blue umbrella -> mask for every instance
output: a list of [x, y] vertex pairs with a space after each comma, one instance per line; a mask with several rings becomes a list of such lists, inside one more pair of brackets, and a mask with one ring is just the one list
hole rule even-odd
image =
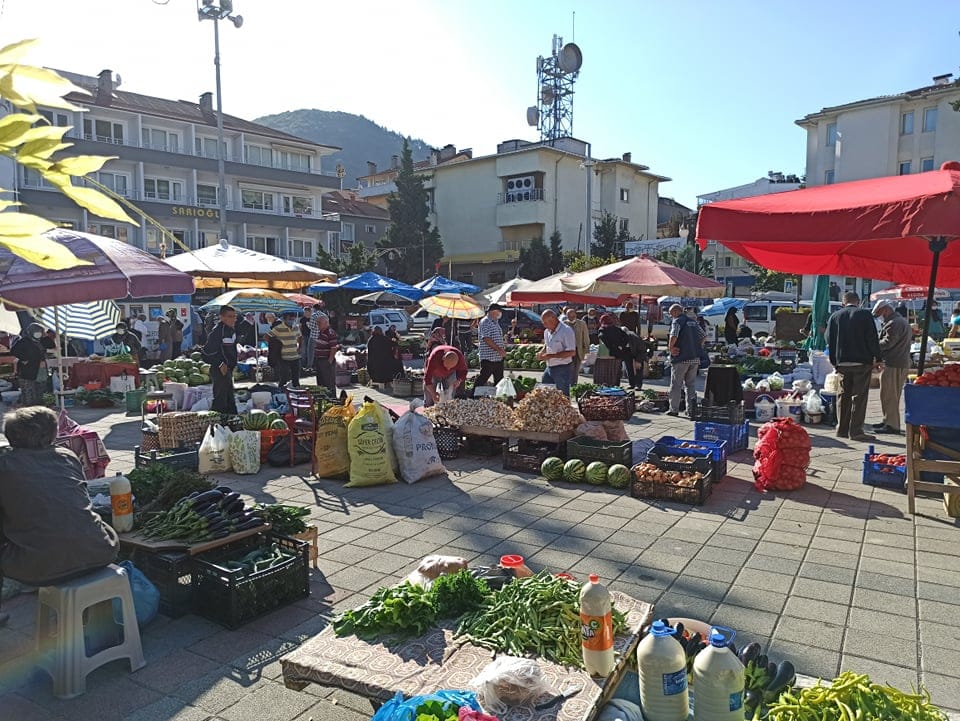
[[420, 289], [397, 280], [371, 272], [366, 272], [355, 275], [344, 277], [334, 283], [319, 283], [311, 285], [308, 289], [308, 293], [321, 293], [333, 290], [349, 290], [373, 292], [378, 291], [389, 291], [406, 297], [413, 301], [418, 300], [426, 294]]
[[413, 286], [420, 289], [426, 293], [424, 294], [431, 295], [442, 293], [459, 293], [469, 295], [480, 292], [480, 288], [472, 284], [456, 281], [439, 275], [435, 275], [416, 284]]
[[747, 299], [735, 298], [720, 298], [710, 305], [702, 309], [698, 314], [706, 317], [713, 316], [725, 315], [730, 308], [734, 308], [738, 310], [744, 307], [748, 303]]

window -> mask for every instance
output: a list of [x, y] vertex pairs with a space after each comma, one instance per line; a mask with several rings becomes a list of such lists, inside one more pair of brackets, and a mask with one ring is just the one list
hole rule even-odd
[[824, 184], [829, 185], [835, 182], [835, 170], [826, 170], [824, 178]]
[[245, 248], [267, 254], [276, 255], [277, 247], [277, 238], [268, 236], [247, 236]]
[[85, 139], [118, 144], [124, 144], [124, 133], [123, 124], [104, 120], [97, 120], [85, 118], [83, 122], [84, 134]]
[[341, 223], [340, 239], [343, 241], [352, 243], [355, 239], [355, 227], [353, 223]]
[[333, 231], [328, 231], [327, 238], [328, 252], [334, 255], [336, 254], [340, 243], [340, 236], [339, 232]]
[[288, 257], [293, 258], [306, 259], [315, 260], [314, 241], [308, 240], [290, 239], [288, 242]]
[[310, 155], [301, 153], [277, 150], [273, 152], [275, 167], [301, 172], [310, 172], [311, 164], [311, 159]]
[[92, 223], [94, 224], [88, 224], [87, 232], [104, 236], [125, 242], [128, 242], [128, 227], [125, 225], [103, 224]]
[[629, 223], [629, 218], [619, 218], [619, 231], [622, 235], [628, 233]]
[[724, 257], [724, 266], [727, 267], [731, 267], [732, 265], [732, 257], [728, 255]]
[[144, 178], [144, 197], [148, 199], [182, 202], [183, 198], [183, 183], [179, 181], [154, 178]]
[[299, 216], [306, 215], [312, 215], [312, 211], [313, 199], [309, 197], [289, 195], [282, 195], [283, 213], [287, 214], [291, 214]]
[[182, 230], [175, 230], [169, 229], [168, 232], [176, 238], [183, 246], [176, 243], [156, 228], [151, 227], [146, 229], [146, 237], [145, 250], [152, 254], [159, 255], [161, 252], [161, 244], [163, 244], [163, 249], [166, 256], [170, 256], [184, 251], [183, 247], [184, 246], [190, 247], [187, 241], [188, 236], [186, 232]]
[[829, 147], [835, 146], [837, 139], [837, 123], [828, 123], [826, 127], [826, 145]]
[[911, 161], [901, 161], [899, 164], [899, 170], [898, 175], [909, 175], [911, 171]]
[[923, 115], [922, 132], [932, 132], [936, 130], [937, 118], [937, 107], [924, 108]]
[[197, 204], [203, 206], [218, 206], [218, 186], [212, 185], [201, 184], [197, 183]]
[[45, 110], [38, 110], [37, 113], [44, 117], [51, 126], [64, 127], [70, 125], [67, 114]]
[[97, 181], [119, 195], [124, 197], [128, 196], [128, 175], [106, 172], [99, 172], [97, 175]]
[[[195, 154], [200, 157], [217, 158], [217, 142], [215, 138], [195, 137]], [[226, 150], [226, 142], [222, 144], [223, 156], [226, 160], [228, 157]]]
[[176, 134], [165, 130], [146, 128], [142, 128], [142, 147], [150, 149], [173, 152], [179, 152], [179, 139]]
[[274, 211], [274, 198], [273, 194], [254, 190], [242, 190], [242, 207], [246, 209]]
[[620, 188], [619, 191], [620, 197], [620, 201], [625, 203], [629, 203], [629, 198], [630, 190], [627, 188]]
[[744, 322], [751, 321], [768, 321], [768, 306], [762, 304], [760, 305], [747, 305], [743, 307], [744, 318]]
[[909, 135], [914, 133], [914, 111], [903, 112], [901, 116], [900, 129], [900, 135]]
[[364, 232], [368, 234], [377, 234], [377, 226], [373, 224], [365, 224], [364, 228]]
[[23, 184], [24, 187], [35, 188], [54, 189], [54, 186], [45, 179], [37, 170], [26, 167], [24, 167]]
[[921, 165], [920, 172], [926, 172], [934, 170], [934, 157], [921, 158]]
[[244, 149], [245, 162], [251, 164], [269, 167], [273, 165], [272, 152], [271, 148], [245, 144]]

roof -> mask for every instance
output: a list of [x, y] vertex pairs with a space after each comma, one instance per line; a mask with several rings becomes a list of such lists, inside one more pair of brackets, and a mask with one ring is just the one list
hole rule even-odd
[[[204, 115], [198, 103], [181, 100], [172, 100], [131, 92], [113, 89], [111, 102], [107, 105], [98, 102], [99, 78], [56, 69], [57, 73], [76, 85], [90, 91], [90, 96], [74, 93], [69, 94], [65, 97], [72, 102], [87, 106], [111, 108], [216, 127], [216, 115]], [[337, 146], [321, 144], [234, 116], [223, 114], [224, 128], [241, 132], [251, 133], [303, 145], [340, 150]]]
[[[433, 160], [429, 158], [424, 160], [414, 162], [413, 167], [414, 171], [421, 171], [440, 166], [472, 159], [470, 156], [461, 151], [452, 157], [434, 164]], [[398, 167], [379, 168], [376, 173], [357, 176], [356, 180], [362, 180], [384, 176], [394, 176], [398, 175], [400, 168]]]
[[933, 84], [895, 94], [883, 95], [861, 100], [854, 101], [836, 106], [824, 107], [820, 111], [806, 115], [801, 119], [794, 121], [798, 125], [808, 124], [819, 118], [845, 110], [862, 106], [875, 105], [898, 101], [908, 101], [926, 97], [932, 94], [943, 94], [960, 91], [960, 78], [958, 80], [941, 84]]
[[354, 216], [389, 220], [390, 216], [387, 210], [340, 191], [332, 191], [321, 196], [323, 213], [338, 213], [343, 216]]

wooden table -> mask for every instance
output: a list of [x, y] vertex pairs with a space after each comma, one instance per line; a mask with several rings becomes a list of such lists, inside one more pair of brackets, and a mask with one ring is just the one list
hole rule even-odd
[[[906, 479], [909, 514], [915, 514], [915, 496], [917, 491], [943, 494], [945, 510], [953, 517], [960, 515], [960, 505], [952, 496], [960, 494], [960, 486], [955, 479], [960, 479], [960, 451], [955, 450], [930, 441], [923, 442], [920, 425], [906, 423]], [[925, 471], [943, 474], [955, 482], [936, 483], [920, 480], [920, 473]], [[922, 456], [924, 448], [935, 451], [953, 460], [942, 460], [926, 459]]]
[[220, 538], [191, 544], [180, 540], [162, 540], [147, 538], [136, 531], [118, 534], [121, 547], [125, 546], [132, 551], [158, 552], [177, 551], [185, 552], [192, 556], [229, 544], [271, 529], [270, 523], [255, 528], [242, 531]]
[[509, 439], [521, 439], [536, 442], [542, 442], [553, 443], [558, 445], [565, 442], [574, 436], [574, 430], [559, 432], [539, 432], [520, 430], [492, 428], [465, 425], [460, 427], [462, 434]]
[[[469, 688], [469, 683], [493, 658], [491, 651], [468, 644], [458, 645], [453, 638], [454, 622], [447, 622], [442, 626], [433, 628], [420, 637], [388, 646], [381, 643], [369, 643], [353, 636], [338, 638], [329, 626], [281, 660], [284, 683], [289, 688], [301, 690], [311, 683], [343, 688], [375, 700], [386, 701], [400, 691], [409, 696], [431, 693], [438, 690]], [[536, 711], [529, 707], [513, 707], [498, 718], [502, 721], [592, 721], [615, 691], [640, 640], [641, 631], [653, 617], [653, 605], [614, 591], [611, 595], [615, 605], [627, 615], [628, 634], [615, 637], [616, 667], [607, 679], [593, 679], [583, 670], [565, 667], [540, 659], [539, 664], [544, 677], [557, 692], [570, 685], [579, 684], [584, 688], [580, 693], [545, 711]]]
[[102, 390], [110, 391], [110, 379], [125, 374], [133, 378], [135, 387], [139, 387], [140, 383], [139, 374], [139, 366], [135, 363], [117, 363], [100, 361], [77, 362], [70, 367], [70, 385], [74, 388], [78, 388], [90, 382], [100, 382]]

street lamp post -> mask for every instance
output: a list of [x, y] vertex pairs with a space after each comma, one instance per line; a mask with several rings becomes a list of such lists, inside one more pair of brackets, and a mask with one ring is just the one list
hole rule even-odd
[[218, 135], [217, 139], [218, 183], [218, 198], [219, 232], [220, 239], [227, 240], [227, 230], [225, 188], [225, 142], [224, 138], [221, 81], [219, 41], [219, 21], [224, 19], [230, 20], [238, 30], [243, 25], [243, 18], [239, 15], [233, 15], [233, 0], [198, 0], [198, 16], [200, 21], [207, 20], [212, 20], [214, 25], [216, 93], [217, 110], [216, 114]]
[[592, 152], [591, 144], [588, 143], [586, 156], [581, 166], [586, 170], [586, 218], [584, 230], [585, 240], [585, 255], [588, 260], [591, 256], [591, 249], [593, 228], [592, 217], [592, 169], [596, 162], [591, 158]]

